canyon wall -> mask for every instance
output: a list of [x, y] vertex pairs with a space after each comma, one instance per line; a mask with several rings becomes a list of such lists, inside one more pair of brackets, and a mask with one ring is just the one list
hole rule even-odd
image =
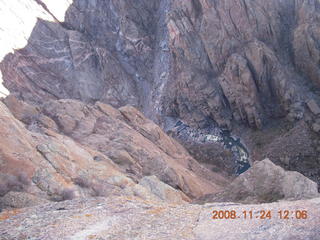
[[[5, 85], [11, 93], [26, 102], [40, 105], [44, 101], [64, 99], [75, 99], [91, 104], [100, 101], [118, 108], [129, 104], [139, 109], [148, 117], [168, 131], [176, 122], [181, 121], [194, 129], [200, 129], [220, 127], [231, 130], [243, 139], [254, 161], [269, 157], [286, 168], [299, 171], [319, 182], [320, 173], [314, 170], [318, 163], [320, 122], [319, 113], [320, 98], [319, 65], [319, 21], [320, 5], [318, 0], [253, 1], [249, 0], [140, 0], [135, 2], [123, 0], [75, 0], [68, 9], [64, 21], [59, 20], [44, 1], [35, 1], [45, 12], [53, 17], [54, 21], [38, 19], [26, 46], [7, 55], [0, 65]], [[198, 150], [191, 152], [199, 160], [209, 162], [207, 150], [198, 142], [190, 141]], [[309, 142], [309, 147], [294, 151], [299, 142]], [[301, 130], [305, 135], [294, 135]], [[191, 143], [181, 142], [187, 147]], [[282, 132], [288, 132], [285, 137]]]

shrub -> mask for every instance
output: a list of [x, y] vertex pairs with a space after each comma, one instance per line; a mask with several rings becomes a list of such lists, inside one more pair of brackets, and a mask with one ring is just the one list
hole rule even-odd
[[95, 197], [102, 196], [106, 195], [104, 193], [104, 189], [102, 184], [94, 184], [92, 187], [93, 192], [92, 196]]
[[23, 184], [19, 181], [17, 177], [13, 175], [7, 175], [6, 179], [5, 177], [5, 182], [10, 192], [11, 191], [22, 191], [23, 189]]
[[78, 177], [74, 179], [74, 183], [79, 186], [83, 188], [90, 188], [91, 184], [92, 185], [90, 181], [87, 179], [83, 177]]
[[25, 186], [27, 186], [31, 185], [31, 182], [28, 176], [25, 172], [22, 172], [18, 174], [17, 178], [19, 182]]
[[72, 200], [75, 196], [74, 191], [71, 189], [64, 189], [61, 193], [62, 202], [63, 201], [68, 200]]
[[26, 173], [22, 172], [17, 175], [18, 176], [10, 175], [6, 175], [4, 176], [2, 181], [3, 181], [0, 185], [0, 196], [3, 196], [10, 191], [22, 191], [26, 189], [26, 187], [30, 185], [31, 183], [31, 182]]
[[7, 194], [8, 191], [9, 193], [9, 189], [6, 183], [0, 183], [0, 197], [1, 197]]

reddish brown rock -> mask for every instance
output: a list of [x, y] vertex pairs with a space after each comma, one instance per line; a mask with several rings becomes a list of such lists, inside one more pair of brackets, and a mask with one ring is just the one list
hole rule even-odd
[[[7, 137], [2, 137], [1, 150], [2, 154], [0, 175], [2, 175], [4, 185], [0, 187], [2, 196], [11, 191], [22, 191], [45, 199], [56, 200], [63, 200], [75, 197], [102, 195], [134, 194], [138, 191], [139, 196], [149, 199], [152, 193], [135, 186], [137, 180], [146, 175], [155, 175], [162, 181], [182, 191], [190, 197], [196, 197], [209, 193], [218, 191], [229, 181], [218, 174], [214, 174], [194, 160], [181, 145], [167, 135], [155, 124], [146, 118], [133, 107], [125, 107], [119, 111], [106, 104], [87, 105], [74, 100], [51, 101], [38, 108], [34, 108], [20, 100], [10, 97], [4, 101], [14, 112], [16, 117], [21, 119], [26, 125], [14, 118], [5, 105], [1, 103], [1, 125], [0, 134]], [[22, 172], [25, 176], [19, 180]], [[26, 114], [31, 121], [26, 121]], [[124, 179], [119, 182], [114, 179]], [[46, 124], [51, 121], [55, 124]], [[24, 184], [25, 181], [32, 184]]]
[[[300, 0], [296, 1], [260, 0], [256, 1], [228, 0], [219, 1], [193, 0], [175, 1], [143, 0], [133, 3], [125, 0], [113, 1], [102, 1], [74, 0], [67, 12], [64, 22], [50, 22], [39, 19], [26, 47], [6, 56], [0, 65], [5, 84], [11, 92], [26, 102], [40, 104], [49, 100], [66, 99], [76, 99], [88, 103], [104, 102], [120, 108], [130, 103], [163, 128], [170, 125], [170, 121], [182, 121], [195, 129], [218, 126], [230, 129], [240, 130], [248, 128], [266, 128], [277, 123], [278, 119], [288, 120], [294, 124], [305, 117], [305, 102], [312, 96], [318, 101], [319, 52], [317, 48], [319, 40], [318, 26], [319, 10], [317, 1]], [[56, 116], [55, 122], [65, 134], [72, 135], [83, 127], [78, 125], [71, 116]], [[206, 161], [208, 152], [203, 154], [198, 150], [191, 153], [201, 160]], [[90, 132], [93, 124], [88, 120], [84, 127]], [[52, 125], [48, 119], [38, 119], [48, 126]], [[248, 149], [253, 152], [257, 149]]]
[[[65, 133], [65, 126], [75, 123], [76, 126], [69, 135], [75, 140], [96, 150], [111, 158], [115, 162], [122, 166], [123, 170], [137, 177], [141, 177], [147, 175], [156, 175], [159, 179], [172, 186], [180, 188], [187, 194], [191, 196], [196, 196], [205, 192], [216, 191], [228, 181], [219, 174], [214, 174], [202, 166], [190, 156], [182, 146], [163, 132], [159, 126], [144, 117], [143, 114], [132, 107], [124, 107], [119, 111], [107, 105], [101, 103], [91, 106], [72, 100], [61, 100], [46, 103], [42, 108], [42, 112], [48, 115], [51, 119], [55, 119], [60, 127], [61, 131]], [[71, 119], [61, 123], [60, 119]]]

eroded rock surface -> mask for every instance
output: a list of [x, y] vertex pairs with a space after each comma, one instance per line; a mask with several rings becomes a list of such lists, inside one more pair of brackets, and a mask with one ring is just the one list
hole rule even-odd
[[[0, 239], [184, 239], [264, 239], [303, 239], [319, 240], [319, 198], [297, 201], [287, 201], [258, 205], [243, 205], [235, 203], [212, 203], [205, 205], [196, 205], [187, 203], [196, 198], [202, 201], [269, 202], [287, 199], [291, 200], [318, 197], [317, 184], [306, 177], [320, 183], [319, 163], [320, 143], [319, 21], [320, 7], [318, 0], [136, 0], [74, 0], [67, 12], [64, 21], [56, 17], [44, 0], [28, 0], [25, 4], [49, 17], [52, 21], [38, 19], [26, 46], [7, 55], [0, 64], [5, 85], [12, 94], [0, 102]], [[285, 171], [268, 160], [254, 163], [251, 169], [238, 177], [229, 185], [236, 164], [230, 150], [218, 144], [215, 132], [223, 130], [233, 130], [234, 141], [241, 145], [240, 151], [250, 163], [268, 158], [287, 169], [297, 170], [303, 174]], [[267, 220], [244, 218], [212, 220], [212, 210], [235, 210], [239, 213], [252, 210], [256, 214], [265, 209], [272, 210], [272, 218]], [[279, 219], [278, 210], [287, 210], [292, 214], [289, 219]], [[296, 219], [296, 210], [307, 211], [307, 219]], [[174, 135], [187, 149], [165, 133], [164, 129]], [[174, 133], [181, 123], [187, 130]], [[16, 13], [13, 7], [8, 12]]]
[[250, 203], [273, 202], [283, 199], [290, 200], [295, 200], [319, 197], [318, 188], [317, 184], [301, 174], [293, 171], [286, 171], [279, 166], [277, 166], [268, 159], [262, 161], [256, 162], [249, 170], [238, 177], [220, 193], [203, 197], [199, 202], [235, 202]]
[[[13, 115], [4, 104], [0, 102], [1, 138], [1, 163], [0, 175], [1, 179], [0, 192], [3, 201], [1, 206], [10, 206], [7, 199], [17, 198], [18, 204], [12, 203], [12, 207], [22, 207], [24, 202], [29, 206], [28, 195], [13, 194], [10, 192], [24, 192], [44, 199], [58, 201], [79, 197], [117, 195], [136, 195], [148, 199], [155, 199], [182, 203], [196, 197], [213, 192], [219, 191], [230, 181], [218, 173], [214, 173], [202, 166], [188, 154], [182, 146], [163, 132], [161, 128], [146, 118], [135, 108], [127, 106], [118, 110], [110, 106], [99, 102], [94, 105], [88, 105], [75, 100], [66, 100], [52, 101], [45, 103], [40, 107], [34, 107], [18, 99], [12, 95], [4, 101], [11, 110]], [[151, 174], [156, 176], [161, 180], [153, 183], [165, 191], [158, 194], [151, 189], [142, 185], [137, 186], [140, 179]], [[177, 190], [171, 189], [166, 183]]]
[[221, 126], [230, 126], [230, 120], [246, 123], [253, 127], [262, 127], [265, 121], [270, 118], [287, 115], [296, 103], [302, 101], [308, 89], [301, 89], [301, 85], [308, 83], [320, 87], [315, 76], [320, 69], [310, 62], [317, 62], [317, 44], [319, 40], [316, 30], [319, 13], [317, 1], [257, 1], [236, 1], [226, 0], [222, 2], [212, 1], [175, 1], [165, 0], [139, 1], [133, 4], [127, 1], [97, 1], [93, 3], [87, 0], [76, 0], [70, 7], [66, 14], [65, 22], [60, 24], [39, 20], [25, 48], [7, 56], [1, 65], [6, 85], [13, 92], [19, 92], [26, 100], [39, 102], [43, 99], [78, 98], [86, 102], [100, 101], [119, 106], [132, 104], [142, 108], [150, 117], [163, 123], [165, 116], [177, 117], [198, 127], [209, 117]]
[[183, 203], [183, 199], [186, 199], [186, 195], [185, 197], [180, 191], [180, 193], [176, 190], [160, 181], [158, 179], [156, 176], [149, 176], [142, 178], [139, 184], [147, 189], [162, 200], [166, 201], [170, 203], [174, 203], [179, 204]]
[[[319, 4], [317, 0], [278, 1], [227, 0], [219, 1], [195, 0], [140, 0], [133, 3], [125, 0], [100, 0], [92, 2], [88, 0], [75, 0], [67, 11], [64, 23], [58, 20], [51, 22], [39, 19], [26, 47], [6, 56], [0, 65], [6, 87], [24, 101], [40, 105], [43, 101], [73, 98], [88, 103], [94, 103], [98, 101], [120, 107], [130, 104], [136, 107], [159, 125], [167, 130], [170, 121], [177, 122], [181, 120], [196, 130], [208, 127], [222, 127], [247, 132], [249, 140], [255, 133], [251, 129], [264, 129], [277, 124], [278, 118], [295, 126], [298, 121], [305, 121], [317, 135], [311, 136], [312, 140], [319, 140], [319, 124], [317, 123], [320, 101], [318, 76], [319, 72]], [[211, 163], [216, 159], [208, 158], [210, 146], [198, 146], [196, 142], [190, 144], [182, 142], [187, 147], [191, 145], [191, 154], [202, 162]], [[249, 144], [251, 152], [259, 151], [259, 145]], [[75, 127], [70, 121], [64, 132], [68, 132]], [[254, 160], [262, 160], [268, 152], [263, 152]], [[295, 168], [303, 173], [307, 170], [302, 166]], [[312, 155], [317, 155], [317, 148], [313, 146]], [[293, 156], [304, 162], [306, 157]], [[283, 137], [275, 132], [274, 139]], [[313, 179], [320, 177], [317, 172]], [[220, 162], [214, 166], [225, 165]], [[289, 143], [295, 140], [288, 138]], [[221, 146], [219, 152], [225, 150]], [[51, 9], [48, 4], [46, 11]], [[261, 141], [267, 140], [263, 136]]]
[[[305, 201], [285, 202], [257, 205], [243, 205], [231, 203], [213, 203], [202, 206], [198, 205], [175, 205], [146, 201], [136, 198], [120, 197], [116, 198], [100, 198], [81, 200], [73, 200], [60, 203], [53, 203], [25, 209], [0, 213], [0, 231], [2, 239], [6, 240], [34, 238], [56, 240], [73, 239], [77, 240], [86, 239], [146, 239], [163, 240], [167, 239], [186, 240], [215, 240], [222, 239], [235, 240], [239, 239], [246, 240], [293, 240], [318, 239], [320, 232], [319, 228], [320, 202], [319, 198]], [[235, 210], [240, 218], [234, 219], [212, 219], [213, 210], [222, 211], [228, 211]], [[271, 219], [257, 219], [261, 210], [267, 210], [271, 212]], [[241, 213], [245, 210], [254, 212], [254, 219], [244, 219]], [[295, 211], [307, 211], [307, 219], [296, 219]], [[290, 214], [290, 219], [280, 219], [278, 211], [288, 210]]]

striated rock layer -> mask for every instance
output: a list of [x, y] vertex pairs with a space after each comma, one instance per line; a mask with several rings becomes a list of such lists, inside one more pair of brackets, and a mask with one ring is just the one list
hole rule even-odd
[[[319, 18], [320, 10], [318, 0], [272, 0], [268, 1], [260, 0], [140, 0], [133, 2], [125, 0], [75, 0], [68, 9], [64, 23], [55, 18], [55, 23], [39, 19], [29, 39], [26, 47], [6, 56], [0, 65], [6, 87], [24, 101], [34, 104], [39, 104], [47, 100], [76, 99], [88, 103], [104, 102], [118, 108], [129, 104], [136, 107], [162, 127], [169, 131], [172, 123], [180, 120], [196, 130], [217, 126], [234, 130], [244, 140], [254, 160], [261, 160], [267, 157], [289, 169], [298, 170], [319, 183], [319, 172], [308, 173], [318, 165], [320, 121], [318, 109], [320, 105], [319, 83]], [[296, 139], [290, 135], [283, 137], [277, 128], [280, 124], [282, 130], [290, 131], [303, 125], [313, 145], [300, 152], [294, 151], [289, 154], [283, 149], [279, 153], [284, 159], [290, 159], [290, 164], [286, 164], [277, 157], [273, 158], [275, 146], [269, 141], [281, 142], [293, 148], [297, 145]], [[191, 146], [191, 153], [199, 160], [207, 163], [216, 162], [210, 155], [210, 146], [218, 147], [206, 141], [204, 146], [194, 141], [190, 143], [181, 141], [186, 147]], [[45, 12], [50, 12], [54, 16], [54, 12], [41, 1], [37, 1]], [[257, 132], [251, 130], [256, 128], [273, 133]], [[219, 153], [224, 150], [219, 146]], [[225, 170], [219, 166], [218, 171]], [[221, 162], [215, 165], [226, 165]]]
[[[46, 1], [30, 0], [24, 6], [32, 6], [54, 21], [38, 19], [26, 47], [6, 56], [0, 65], [5, 85], [12, 93], [0, 102], [0, 231], [1, 239], [179, 239], [306, 239], [317, 240], [319, 236], [319, 195], [316, 183], [307, 178], [320, 182], [319, 162], [320, 140], [319, 23], [320, 5], [318, 0], [136, 0], [75, 0], [68, 9], [64, 21], [59, 20]], [[243, 214], [234, 219], [212, 219], [212, 210], [235, 211], [240, 215], [245, 210], [254, 212], [252, 219], [244, 219]], [[188, 204], [192, 201], [204, 203], [214, 201], [253, 203], [284, 201], [258, 205], [243, 205], [235, 203]], [[262, 210], [270, 210], [273, 215], [264, 220], [259, 219]], [[289, 210], [289, 219], [280, 219], [279, 211]], [[252, 165], [251, 169], [234, 179], [234, 169], [240, 174]], [[166, 132], [177, 138], [188, 150], [171, 137]], [[268, 157], [279, 166], [268, 160], [251, 163]], [[301, 173], [284, 170], [281, 166]], [[237, 166], [240, 160], [242, 167]]]
[[[0, 152], [0, 198], [0, 208], [29, 206], [31, 202], [36, 203], [43, 200], [61, 201], [78, 197], [120, 195], [138, 195], [148, 199], [152, 198], [165, 200], [170, 198], [174, 202], [188, 201], [192, 198], [219, 191], [230, 181], [220, 174], [212, 172], [202, 166], [194, 159], [188, 153], [182, 146], [163, 132], [160, 127], [144, 117], [142, 113], [132, 107], [127, 106], [118, 110], [110, 106], [99, 102], [90, 106], [75, 100], [66, 100], [52, 101], [45, 103], [40, 107], [35, 107], [19, 100], [11, 95], [4, 101], [13, 113], [2, 103], [0, 103], [0, 133], [1, 137]], [[140, 179], [151, 175], [155, 175], [151, 180], [145, 179], [140, 183]], [[156, 188], [153, 193], [150, 184]]]
[[127, 1], [99, 1], [75, 0], [66, 13], [65, 21], [59, 24], [39, 19], [25, 48], [8, 55], [2, 63], [1, 67], [6, 85], [11, 92], [18, 92], [27, 100], [36, 102], [45, 99], [75, 98], [88, 102], [102, 101], [118, 106], [134, 104], [142, 109], [153, 119], [163, 123], [165, 117], [178, 117], [198, 127], [210, 118], [221, 126], [230, 126], [232, 121], [242, 122], [254, 127], [262, 127], [267, 119], [286, 115], [292, 111], [299, 115], [296, 104], [303, 103], [308, 86], [319, 87], [317, 59], [319, 52], [316, 45], [319, 39], [317, 32], [317, 21], [320, 13], [317, 1], [253, 1], [235, 1], [227, 0], [221, 1], [189, 0], [185, 1], [159, 0], [146, 1], [140, 0], [134, 3]]

